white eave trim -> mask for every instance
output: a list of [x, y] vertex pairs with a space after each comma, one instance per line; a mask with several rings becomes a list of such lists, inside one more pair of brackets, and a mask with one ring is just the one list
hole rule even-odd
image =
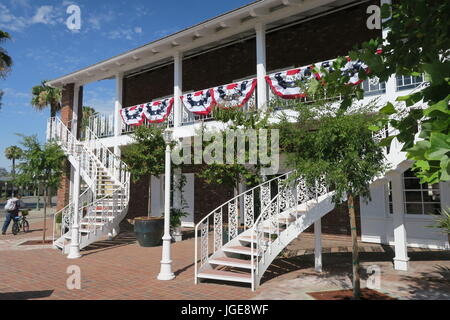
[[[84, 84], [113, 77], [117, 74], [133, 70], [171, 57], [177, 52], [183, 52], [215, 42], [252, 29], [258, 22], [269, 23], [319, 7], [326, 6], [332, 3], [353, 2], [348, 0], [300, 0], [296, 1], [276, 0], [260, 0], [189, 28], [122, 54], [59, 78], [47, 82], [48, 86], [61, 87], [66, 84], [73, 83]], [[269, 9], [275, 7], [279, 7], [275, 12]]]

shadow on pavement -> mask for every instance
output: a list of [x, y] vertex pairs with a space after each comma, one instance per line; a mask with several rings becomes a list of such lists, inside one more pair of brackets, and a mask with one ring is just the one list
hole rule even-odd
[[53, 294], [54, 290], [47, 290], [43, 291], [34, 291], [20, 292], [0, 293], [0, 300], [21, 300], [40, 299], [49, 297]]

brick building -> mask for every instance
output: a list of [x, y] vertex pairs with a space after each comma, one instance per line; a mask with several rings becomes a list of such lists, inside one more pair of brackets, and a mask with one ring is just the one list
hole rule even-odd
[[[212, 114], [192, 112], [179, 97], [195, 92], [245, 80], [257, 82], [252, 101], [263, 110], [275, 92], [266, 80], [266, 76], [331, 60], [370, 39], [383, 36], [382, 30], [367, 28], [367, 8], [371, 5], [380, 5], [380, 1], [328, 0], [260, 0], [166, 37], [99, 63], [48, 82], [52, 86], [63, 88], [63, 107], [60, 120], [75, 137], [80, 137], [81, 108], [83, 97], [83, 84], [115, 77], [117, 92], [116, 102], [109, 115], [99, 115], [90, 120], [93, 140], [105, 149], [97, 154], [104, 161], [119, 161], [121, 148], [133, 142], [130, 134], [134, 129], [121, 115], [121, 110], [137, 111], [133, 107], [173, 97], [173, 107], [167, 119], [176, 138], [192, 137], [200, 124], [212, 127], [217, 125]], [[394, 168], [371, 186], [372, 201], [358, 203], [358, 231], [364, 241], [390, 243], [403, 248], [407, 245], [443, 248], [449, 244], [442, 234], [425, 227], [432, 222], [430, 214], [450, 204], [450, 185], [423, 186], [419, 184], [409, 172], [410, 164], [397, 146], [392, 147], [387, 157]], [[218, 185], [208, 185], [194, 174], [201, 167], [187, 166], [174, 175], [185, 175], [186, 183], [183, 196], [187, 201], [189, 214], [183, 221], [184, 226], [192, 228], [215, 209], [233, 197], [233, 189]], [[149, 210], [153, 216], [160, 216], [164, 207], [163, 177], [149, 177], [127, 187], [128, 201], [126, 219], [146, 215]], [[382, 100], [392, 100], [422, 85], [423, 77], [393, 77], [387, 83], [372, 82], [361, 83], [368, 99], [377, 96]], [[338, 234], [350, 234], [349, 221], [344, 207], [338, 207], [322, 217], [322, 232]], [[69, 203], [70, 193], [74, 193], [74, 168], [69, 164], [58, 194], [58, 205], [61, 210]], [[399, 266], [408, 264], [404, 250], [397, 254]], [[149, 185], [151, 184], [151, 208], [148, 209]], [[143, 117], [141, 125], [153, 125]], [[245, 212], [243, 200], [237, 204]], [[244, 224], [245, 217], [239, 217], [240, 224]], [[180, 195], [174, 190], [174, 197], [179, 199]], [[246, 192], [243, 184], [239, 191]], [[81, 168], [82, 179], [86, 175]]]

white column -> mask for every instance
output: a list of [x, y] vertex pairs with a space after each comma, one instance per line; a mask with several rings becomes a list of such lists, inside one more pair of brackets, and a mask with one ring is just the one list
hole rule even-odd
[[[116, 91], [115, 112], [115, 118], [114, 116], [115, 122], [114, 127], [115, 133], [115, 137], [117, 137], [121, 136], [122, 132], [122, 120], [120, 114], [120, 110], [122, 109], [123, 101], [123, 73], [120, 73], [116, 75]], [[118, 145], [117, 144], [114, 148], [114, 154], [115, 154], [120, 157], [120, 149]]]
[[181, 210], [182, 204], [182, 194], [179, 188], [181, 183], [182, 176], [182, 171], [180, 168], [176, 168], [175, 170], [174, 168], [174, 188], [173, 193], [174, 191], [173, 202], [173, 207], [176, 208], [180, 208]]
[[77, 137], [78, 131], [78, 122], [79, 102], [79, 97], [80, 85], [76, 84], [74, 86], [74, 93], [72, 111], [72, 126], [71, 131], [74, 136]]
[[165, 209], [164, 220], [163, 248], [160, 273], [157, 278], [159, 280], [173, 280], [175, 276], [172, 271], [171, 248], [171, 242], [172, 238], [170, 234], [170, 202], [171, 168], [171, 149], [169, 145], [166, 146], [165, 165], [165, 201], [164, 205]]
[[264, 23], [259, 23], [255, 26], [256, 34], [256, 50], [257, 72], [257, 99], [258, 109], [263, 109], [263, 110], [267, 108], [267, 84], [265, 79], [266, 73], [266, 35], [265, 33], [266, 29]]
[[408, 262], [409, 260], [407, 250], [407, 237], [404, 218], [405, 212], [404, 202], [403, 183], [403, 177], [401, 173], [395, 172], [392, 176], [392, 187], [393, 209], [393, 218], [394, 238], [395, 252], [394, 265], [394, 269], [397, 270], [408, 271]]
[[81, 257], [79, 243], [79, 203], [80, 181], [80, 166], [78, 156], [76, 159], [76, 163], [74, 167], [74, 175], [73, 198], [74, 204], [73, 208], [74, 212], [73, 213], [73, 222], [71, 230], [71, 240], [70, 244], [69, 249], [68, 259], [77, 259]]
[[180, 98], [182, 95], [182, 53], [178, 52], [174, 56], [174, 127], [178, 127], [181, 126], [182, 116], [182, 103]]
[[321, 223], [321, 219], [319, 219], [319, 220], [315, 222], [314, 227], [315, 247], [315, 268], [316, 272], [322, 272], [322, 252], [321, 231], [322, 227]]

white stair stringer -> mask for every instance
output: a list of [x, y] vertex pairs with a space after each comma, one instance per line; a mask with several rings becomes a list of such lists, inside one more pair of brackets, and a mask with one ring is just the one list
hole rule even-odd
[[[102, 144], [97, 136], [90, 130], [86, 129], [87, 142], [81, 142], [77, 140], [66, 126], [57, 118], [49, 119], [47, 138], [60, 144], [72, 165], [80, 165], [80, 175], [87, 185], [87, 189], [82, 193], [78, 199], [79, 210], [78, 214], [79, 236], [79, 245], [81, 249], [112, 234], [113, 230], [117, 230], [120, 223], [125, 217], [128, 210], [130, 174], [125, 163]], [[54, 241], [54, 247], [61, 249], [63, 253], [67, 253], [71, 241], [74, 212], [74, 200], [72, 199], [66, 207], [60, 211], [63, 216], [60, 237]]]
[[[281, 251], [310, 226], [334, 209], [335, 205], [332, 200], [334, 193], [328, 191], [318, 182], [314, 188], [307, 187], [302, 179], [294, 179], [294, 171], [264, 183], [239, 195], [218, 208], [205, 217], [196, 227], [195, 272], [195, 280], [197, 284], [200, 279], [209, 279], [247, 283], [251, 284], [253, 291], [258, 286], [266, 270]], [[223, 240], [223, 218], [228, 219], [228, 239]], [[241, 215], [243, 215], [244, 229], [240, 234], [237, 230]], [[255, 203], [258, 199], [260, 203], [259, 217], [255, 220]], [[211, 227], [214, 234], [209, 237]], [[278, 192], [273, 192], [274, 188], [278, 188]]]

